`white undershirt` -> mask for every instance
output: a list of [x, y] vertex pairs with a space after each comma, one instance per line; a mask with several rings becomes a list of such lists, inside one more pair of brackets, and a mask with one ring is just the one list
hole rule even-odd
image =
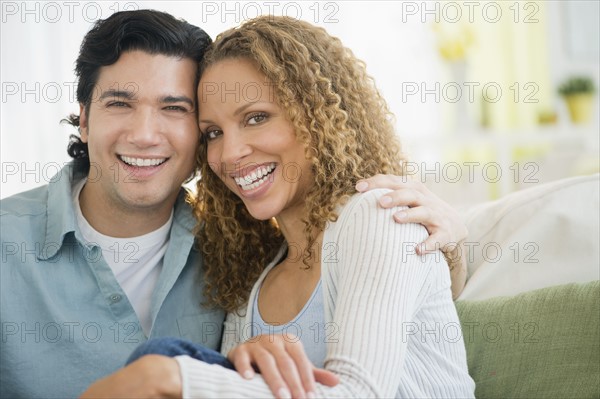
[[118, 282], [127, 296], [137, 315], [144, 333], [148, 336], [152, 325], [152, 317], [150, 311], [152, 294], [163, 266], [163, 260], [169, 241], [169, 234], [173, 218], [173, 211], [167, 223], [156, 230], [141, 236], [126, 238], [116, 238], [104, 235], [95, 230], [84, 217], [80, 208], [79, 197], [81, 191], [86, 182], [85, 178], [73, 188], [73, 199], [77, 222], [83, 237], [86, 241], [98, 244], [102, 250], [103, 258], [112, 270]]

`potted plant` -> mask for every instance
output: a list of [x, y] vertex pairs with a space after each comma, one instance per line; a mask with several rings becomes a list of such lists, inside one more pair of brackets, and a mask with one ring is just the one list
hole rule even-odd
[[595, 90], [594, 82], [591, 78], [578, 76], [569, 79], [560, 86], [558, 91], [564, 98], [568, 107], [571, 119], [575, 123], [585, 123], [589, 121], [592, 113], [593, 97]]

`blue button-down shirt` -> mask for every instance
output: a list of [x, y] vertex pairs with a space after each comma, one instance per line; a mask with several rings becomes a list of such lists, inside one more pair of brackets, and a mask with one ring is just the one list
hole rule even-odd
[[[100, 248], [84, 241], [78, 227], [72, 201], [72, 186], [84, 176], [70, 163], [47, 185], [0, 201], [1, 248], [0, 291], [1, 328], [0, 343], [0, 398], [62, 398], [78, 396], [94, 381], [122, 367], [132, 350], [148, 339], [143, 332], [133, 307], [104, 259]], [[163, 268], [152, 296], [151, 310], [153, 325], [149, 338], [170, 336], [186, 338], [214, 349], [219, 349], [224, 312], [202, 307], [202, 285], [198, 275], [201, 271], [201, 256], [195, 248], [193, 230], [195, 221], [182, 189], [175, 206], [169, 244], [164, 259]]]

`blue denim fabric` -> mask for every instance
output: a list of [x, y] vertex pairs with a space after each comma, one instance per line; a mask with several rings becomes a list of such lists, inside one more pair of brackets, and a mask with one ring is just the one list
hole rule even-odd
[[224, 311], [204, 308], [199, 305], [206, 300], [202, 297], [202, 257], [196, 248], [193, 230], [196, 224], [191, 208], [186, 202], [186, 191], [182, 189], [175, 205], [169, 244], [164, 260], [164, 266], [151, 299], [153, 324], [150, 336], [144, 334], [134, 309], [96, 244], [84, 241], [79, 230], [72, 199], [72, 188], [86, 175], [84, 170], [73, 163], [66, 165], [47, 185], [0, 200], [0, 367], [0, 398], [77, 398], [90, 384], [120, 368], [134, 349], [149, 338], [180, 337], [216, 350], [221, 342]]
[[173, 357], [182, 355], [186, 355], [209, 364], [216, 364], [229, 369], [235, 370], [233, 364], [225, 357], [221, 353], [190, 341], [177, 338], [158, 338], [152, 339], [137, 347], [128, 359], [126, 364], [129, 364], [145, 355], [151, 354], [155, 354]]

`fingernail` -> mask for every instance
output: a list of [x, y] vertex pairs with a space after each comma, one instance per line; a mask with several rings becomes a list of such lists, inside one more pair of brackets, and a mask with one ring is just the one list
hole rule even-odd
[[382, 197], [381, 197], [380, 201], [379, 201], [382, 206], [387, 206], [391, 204], [393, 199], [388, 196], [384, 196]]
[[399, 219], [406, 219], [407, 217], [407, 213], [405, 212], [399, 212], [394, 215]]
[[289, 390], [285, 388], [281, 388], [278, 392], [278, 394], [279, 398], [284, 399], [291, 399], [291, 394]]
[[368, 183], [361, 181], [362, 182], [358, 182], [355, 187], [357, 191], [361, 192], [367, 189], [368, 187]]
[[248, 370], [247, 370], [243, 373], [243, 377], [246, 379], [252, 379], [254, 377], [254, 373], [252, 371]]
[[316, 394], [313, 392], [308, 392], [307, 394], [307, 398], [310, 399], [314, 399], [316, 398]]

